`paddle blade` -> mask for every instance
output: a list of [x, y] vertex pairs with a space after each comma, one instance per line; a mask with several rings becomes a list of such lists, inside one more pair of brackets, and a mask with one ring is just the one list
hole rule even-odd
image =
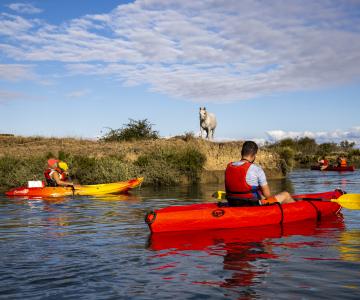
[[360, 194], [345, 194], [336, 199], [331, 199], [331, 202], [335, 202], [345, 208], [355, 210], [360, 210]]

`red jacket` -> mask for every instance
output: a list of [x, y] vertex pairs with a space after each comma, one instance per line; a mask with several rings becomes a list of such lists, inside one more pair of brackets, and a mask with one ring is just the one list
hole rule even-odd
[[49, 169], [45, 170], [44, 174], [46, 181], [47, 185], [50, 186], [57, 186], [57, 184], [55, 180], [53, 179], [52, 174], [55, 172], [57, 172], [61, 181], [65, 181], [67, 180], [67, 176], [65, 172], [62, 169], [58, 168], [54, 169], [48, 168]]
[[246, 181], [246, 177], [248, 170], [252, 164], [250, 162], [246, 162], [241, 165], [234, 165], [233, 163], [229, 163], [226, 169], [225, 174], [225, 184], [227, 199], [261, 200], [261, 190], [260, 186], [253, 186], [249, 185]]

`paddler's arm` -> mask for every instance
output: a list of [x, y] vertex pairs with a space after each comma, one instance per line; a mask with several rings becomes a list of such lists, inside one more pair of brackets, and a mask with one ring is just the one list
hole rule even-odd
[[271, 193], [270, 188], [268, 185], [269, 184], [266, 184], [261, 186], [262, 193], [265, 198], [269, 198], [271, 197]]
[[56, 182], [58, 186], [74, 186], [74, 183], [60, 180], [60, 178], [57, 172], [54, 172], [53, 174], [53, 178]]
[[271, 193], [270, 188], [267, 182], [266, 176], [264, 170], [260, 167], [258, 167], [257, 177], [258, 179], [258, 183], [257, 185], [261, 187], [262, 195], [266, 198], [267, 198], [271, 197]]

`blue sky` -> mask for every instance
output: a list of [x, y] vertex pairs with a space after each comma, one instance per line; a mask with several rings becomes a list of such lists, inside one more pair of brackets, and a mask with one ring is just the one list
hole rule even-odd
[[311, 136], [322, 142], [348, 139], [360, 143], [360, 2], [356, 1], [227, 1], [177, 1], [167, 0], [127, 1], [68, 0], [56, 1], [49, 0], [13, 1], [3, 0], [0, 4], [0, 132], [22, 135], [66, 136], [94, 138], [104, 132], [105, 127], [119, 128], [130, 119], [149, 119], [164, 137], [191, 131], [199, 133], [198, 109], [202, 106], [215, 113], [218, 120], [216, 139], [240, 139], [275, 140], [285, 137]]

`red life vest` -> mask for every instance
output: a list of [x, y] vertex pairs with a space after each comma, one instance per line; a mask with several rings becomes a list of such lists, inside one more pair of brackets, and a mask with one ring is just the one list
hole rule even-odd
[[54, 169], [48, 168], [49, 169], [45, 170], [44, 174], [46, 181], [47, 185], [50, 186], [57, 186], [57, 184], [55, 180], [53, 179], [52, 175], [55, 171], [56, 172], [59, 174], [59, 178], [61, 181], [65, 181], [67, 180], [67, 176], [65, 172], [59, 168]]
[[325, 159], [321, 159], [323, 160], [320, 160], [320, 165], [323, 166], [328, 166], [329, 165], [329, 161]]
[[260, 186], [253, 186], [249, 185], [246, 181], [246, 177], [248, 170], [252, 164], [249, 162], [245, 162], [241, 165], [234, 165], [231, 161], [227, 166], [225, 173], [225, 183], [226, 195], [227, 199], [252, 200], [261, 200], [261, 190]]

